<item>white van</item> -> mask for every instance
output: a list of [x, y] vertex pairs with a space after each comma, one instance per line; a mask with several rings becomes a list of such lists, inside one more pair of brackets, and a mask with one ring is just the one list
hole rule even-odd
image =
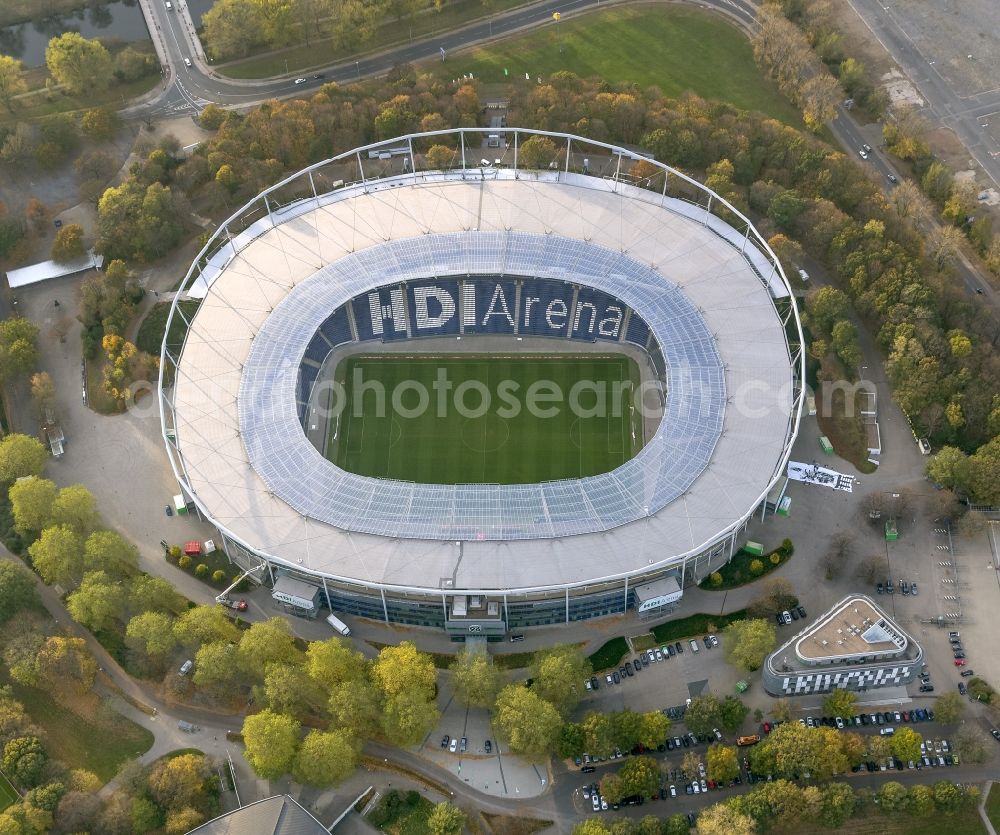
[[340, 634], [346, 637], [351, 635], [351, 630], [345, 623], [332, 614], [330, 614], [326, 619], [327, 623], [332, 627]]
[[800, 279], [804, 282], [808, 282], [810, 278], [806, 270], [799, 267], [798, 272]]

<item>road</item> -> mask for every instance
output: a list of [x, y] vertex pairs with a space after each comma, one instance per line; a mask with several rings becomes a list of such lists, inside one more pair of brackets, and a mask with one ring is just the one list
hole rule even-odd
[[901, 18], [885, 0], [849, 0], [855, 11], [902, 70], [917, 87], [935, 120], [953, 129], [964, 145], [997, 187], [1000, 187], [1000, 144], [987, 133], [979, 123], [980, 119], [1000, 111], [1000, 89], [982, 92], [968, 97], [959, 96], [937, 69], [935, 56], [924, 55], [906, 33]]
[[[293, 78], [261, 81], [240, 81], [218, 76], [204, 57], [184, 0], [177, 0], [170, 11], [162, 0], [140, 0], [161, 61], [166, 67], [167, 86], [156, 99], [130, 109], [134, 115], [151, 118], [197, 112], [211, 101], [223, 106], [248, 105], [271, 98], [302, 94], [332, 81], [341, 84], [386, 73], [395, 65], [443, 58], [447, 62], [449, 53], [471, 45], [551, 22], [555, 11], [565, 16], [602, 6], [601, 0], [543, 0], [530, 6], [474, 23], [439, 36], [421, 40], [379, 53], [340, 63], [319, 73], [303, 73], [304, 82], [297, 84]], [[745, 27], [751, 26], [755, 18], [755, 5], [747, 0], [699, 0], [699, 5], [724, 13]]]

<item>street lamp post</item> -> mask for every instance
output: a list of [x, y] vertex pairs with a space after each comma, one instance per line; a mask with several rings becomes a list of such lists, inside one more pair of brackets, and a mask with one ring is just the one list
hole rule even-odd
[[356, 60], [356, 71], [357, 77], [360, 81], [360, 64], [359, 60]]

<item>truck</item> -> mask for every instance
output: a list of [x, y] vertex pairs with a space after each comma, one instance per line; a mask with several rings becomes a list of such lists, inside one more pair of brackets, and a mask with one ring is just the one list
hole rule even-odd
[[748, 736], [740, 736], [737, 740], [737, 745], [742, 747], [755, 745], [761, 741], [759, 735], [750, 735]]
[[228, 608], [242, 612], [247, 610], [248, 606], [247, 601], [244, 599], [234, 600], [226, 596], [221, 596], [216, 598], [218, 603]]
[[332, 627], [340, 634], [346, 637], [351, 635], [351, 630], [347, 625], [333, 614], [331, 613], [326, 619], [327, 623]]

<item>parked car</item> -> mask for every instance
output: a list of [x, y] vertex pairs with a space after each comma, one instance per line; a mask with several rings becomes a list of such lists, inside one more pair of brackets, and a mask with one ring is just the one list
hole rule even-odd
[[789, 624], [792, 622], [792, 618], [791, 614], [787, 609], [782, 614], [785, 624]]
[[898, 179], [895, 174], [891, 173], [887, 173], [887, 179], [890, 183], [894, 184], [898, 184]]
[[801, 619], [806, 619], [807, 616], [805, 608], [801, 606], [797, 606], [796, 610], [798, 614]]
[[717, 741], [722, 741], [723, 737], [722, 733], [721, 732], [718, 728], [714, 728], [713, 733]]
[[440, 748], [447, 748], [450, 742], [450, 735], [445, 734], [441, 741]]
[[963, 658], [956, 658], [954, 661], [954, 666], [959, 667], [966, 666], [967, 661]]
[[914, 596], [918, 595], [918, 585], [916, 582], [912, 582], [910, 588], [910, 595]]
[[459, 749], [461, 753], [466, 752], [467, 748], [467, 738], [463, 736], [460, 741]]
[[682, 645], [680, 641], [676, 641], [674, 645], [675, 650], [678, 654], [682, 654], [684, 650]]
[[713, 647], [720, 647], [720, 640], [715, 634], [709, 636], [711, 643]]
[[966, 695], [967, 691], [966, 685], [962, 682], [958, 682], [958, 690], [960, 695]]
[[689, 641], [689, 644], [693, 653], [698, 653], [699, 649], [698, 642], [693, 639]]
[[709, 636], [705, 635], [702, 639], [706, 649], [712, 649], [712, 644]]
[[613, 671], [611, 675], [612, 677], [613, 682], [616, 684], [620, 683], [621, 679], [620, 675], [619, 675], [618, 671]]
[[450, 741], [449, 750], [452, 753], [456, 753], [458, 745], [458, 740], [454, 738]]
[[934, 692], [934, 685], [924, 684], [919, 687], [919, 692], [927, 693]]
[[879, 595], [883, 594], [884, 589], [882, 583], [878, 581], [877, 586], [877, 592]]
[[487, 739], [484, 743], [484, 751], [488, 754], [492, 753], [492, 744], [491, 740]]
[[894, 728], [890, 726], [886, 727], [880, 729], [879, 733], [883, 736], [892, 736], [895, 732]]

